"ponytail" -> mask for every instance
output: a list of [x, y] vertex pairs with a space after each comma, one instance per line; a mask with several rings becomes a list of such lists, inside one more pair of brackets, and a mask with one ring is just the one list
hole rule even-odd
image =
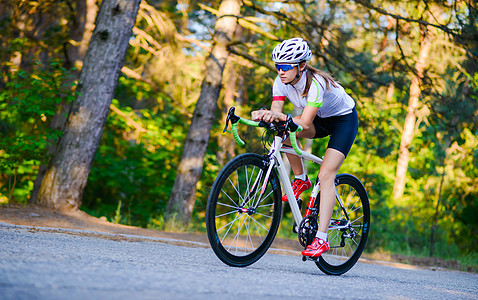
[[326, 86], [326, 90], [330, 92], [330, 85], [331, 85], [336, 88], [338, 87], [338, 82], [334, 79], [332, 75], [324, 71], [315, 68], [311, 66], [306, 66], [305, 74], [306, 76], [306, 84], [303, 92], [301, 96], [305, 98], [308, 94], [313, 79], [314, 79], [315, 75], [319, 75], [320, 76], [325, 80]]

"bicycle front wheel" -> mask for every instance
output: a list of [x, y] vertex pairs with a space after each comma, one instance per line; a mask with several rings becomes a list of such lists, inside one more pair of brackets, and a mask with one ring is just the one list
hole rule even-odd
[[339, 174], [336, 178], [336, 182], [337, 194], [333, 213], [330, 225], [328, 231], [328, 236], [330, 247], [329, 251], [322, 254], [316, 264], [320, 270], [329, 275], [339, 275], [343, 274], [352, 268], [359, 258], [362, 253], [365, 246], [370, 228], [370, 209], [368, 197], [365, 189], [361, 182], [355, 177], [349, 174]]
[[213, 185], [208, 199], [206, 215], [208, 239], [213, 250], [220, 260], [231, 266], [244, 267], [253, 263], [263, 256], [270, 246], [276, 234], [281, 219], [281, 190], [277, 174], [274, 169], [267, 177], [267, 171], [269, 163], [265, 157], [251, 153], [247, 153], [236, 157], [223, 168]]

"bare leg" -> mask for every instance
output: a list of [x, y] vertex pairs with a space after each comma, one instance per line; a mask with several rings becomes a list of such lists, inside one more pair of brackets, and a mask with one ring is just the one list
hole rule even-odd
[[286, 153], [286, 155], [289, 161], [291, 168], [295, 176], [302, 174], [304, 171], [303, 166], [302, 159], [296, 155], [292, 154]]
[[328, 148], [325, 153], [324, 159], [319, 171], [320, 191], [320, 206], [319, 211], [320, 217], [318, 230], [324, 233], [326, 233], [332, 216], [335, 199], [335, 185], [334, 180], [339, 169], [345, 158], [344, 154], [337, 150], [330, 148]]
[[[302, 158], [296, 155], [292, 154], [286, 153], [286, 155], [288, 159], [291, 166], [291, 168], [293, 172], [296, 176], [301, 174], [304, 173]], [[300, 138], [313, 138], [315, 134], [315, 129], [316, 128], [312, 127], [309, 130], [305, 131], [305, 130], [298, 133], [297, 132], [297, 137]], [[290, 137], [284, 141], [285, 146], [286, 145], [291, 146], [290, 139]], [[297, 142], [300, 148], [300, 144], [298, 140]]]

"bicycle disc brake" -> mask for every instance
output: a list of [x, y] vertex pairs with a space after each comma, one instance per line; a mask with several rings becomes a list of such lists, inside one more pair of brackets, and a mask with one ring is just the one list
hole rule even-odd
[[316, 234], [318, 230], [317, 213], [313, 213], [303, 218], [299, 225], [298, 235], [299, 243], [305, 248], [312, 243], [312, 241]]

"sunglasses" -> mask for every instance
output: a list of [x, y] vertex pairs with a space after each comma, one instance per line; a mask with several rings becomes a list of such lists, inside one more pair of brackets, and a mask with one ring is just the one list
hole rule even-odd
[[296, 66], [298, 65], [294, 64], [292, 65], [288, 64], [277, 64], [275, 65], [278, 72], [279, 71], [281, 70], [285, 72], [291, 70]]

